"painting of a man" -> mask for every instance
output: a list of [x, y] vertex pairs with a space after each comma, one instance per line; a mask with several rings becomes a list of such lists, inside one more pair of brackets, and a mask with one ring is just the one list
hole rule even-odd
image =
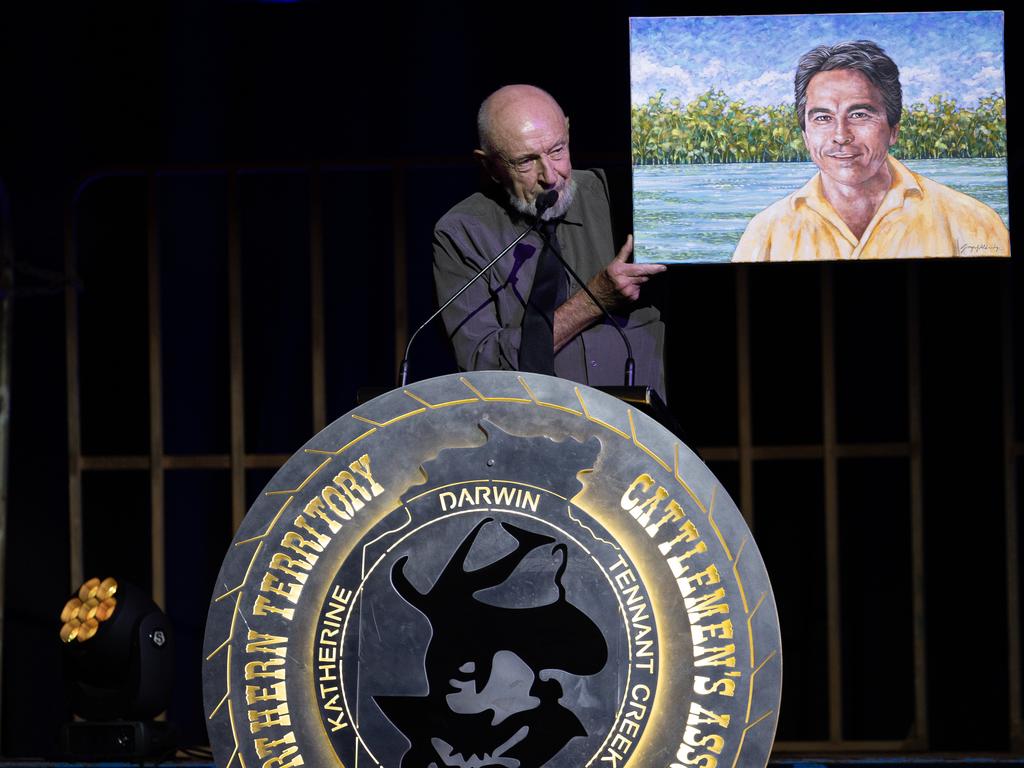
[[757, 214], [747, 226], [732, 257], [733, 261], [827, 260], [1009, 255], [1009, 234], [999, 214], [982, 202], [914, 172], [888, 153], [899, 139], [902, 93], [897, 65], [875, 42], [861, 40], [816, 47], [800, 57], [794, 81], [795, 106], [805, 146], [819, 171], [802, 187]]

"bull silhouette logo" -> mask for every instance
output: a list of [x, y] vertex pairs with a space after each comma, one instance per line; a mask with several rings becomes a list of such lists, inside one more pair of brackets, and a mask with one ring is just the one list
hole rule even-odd
[[[500, 521], [500, 528], [515, 539], [515, 548], [489, 564], [471, 571], [466, 569], [467, 558], [481, 531], [494, 520], [488, 517], [477, 524], [459, 545], [433, 585], [424, 595], [404, 575], [408, 555], [397, 560], [391, 570], [392, 584], [401, 597], [425, 616], [433, 629], [424, 660], [428, 689], [426, 696], [374, 696], [377, 705], [410, 742], [400, 768], [541, 768], [571, 740], [588, 735], [578, 716], [560, 702], [564, 689], [551, 670], [587, 677], [599, 673], [608, 661], [608, 646], [595, 622], [567, 599], [562, 580], [569, 562], [566, 545], [549, 536]], [[485, 602], [484, 591], [503, 586], [530, 552], [548, 547], [553, 584], [557, 599], [539, 606], [535, 595], [515, 591], [513, 602], [524, 607], [504, 607]], [[532, 565], [544, 559], [533, 557]]]

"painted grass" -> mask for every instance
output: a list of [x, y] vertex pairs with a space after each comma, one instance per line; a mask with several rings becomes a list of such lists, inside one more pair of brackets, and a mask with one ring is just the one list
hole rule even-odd
[[[810, 161], [791, 105], [765, 106], [747, 104], [742, 100], [732, 100], [721, 90], [706, 92], [684, 106], [679, 98], [665, 100], [663, 92], [632, 108], [632, 157], [635, 165]], [[904, 106], [899, 140], [890, 153], [901, 159], [1006, 157], [1005, 97], [994, 93], [980, 100], [977, 108], [967, 109], [940, 95], [931, 96], [927, 102]]]

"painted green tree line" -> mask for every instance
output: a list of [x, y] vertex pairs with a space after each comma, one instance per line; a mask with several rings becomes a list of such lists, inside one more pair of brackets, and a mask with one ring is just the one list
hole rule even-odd
[[[747, 104], [742, 100], [732, 100], [721, 90], [709, 91], [684, 105], [679, 98], [664, 99], [664, 90], [646, 102], [632, 107], [632, 157], [635, 165], [810, 161], [792, 105], [764, 106]], [[979, 100], [977, 108], [969, 109], [957, 105], [955, 100], [938, 95], [932, 96], [927, 102], [904, 106], [899, 139], [890, 152], [899, 159], [1006, 157], [1005, 97], [994, 93]]]

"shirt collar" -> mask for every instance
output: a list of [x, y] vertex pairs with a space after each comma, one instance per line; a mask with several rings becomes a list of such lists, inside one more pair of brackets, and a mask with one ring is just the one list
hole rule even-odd
[[581, 187], [577, 184], [574, 198], [569, 208], [561, 219], [563, 223], [579, 226], [584, 225], [584, 207], [581, 200]]
[[[889, 191], [886, 195], [887, 199], [903, 200], [908, 196], [921, 197], [923, 193], [920, 185], [913, 172], [892, 156], [888, 156], [886, 161], [892, 177], [892, 181]], [[823, 195], [821, 185], [821, 174], [820, 169], [812, 178], [791, 197], [790, 206], [794, 211], [799, 203], [821, 206], [828, 206], [827, 202]]]

